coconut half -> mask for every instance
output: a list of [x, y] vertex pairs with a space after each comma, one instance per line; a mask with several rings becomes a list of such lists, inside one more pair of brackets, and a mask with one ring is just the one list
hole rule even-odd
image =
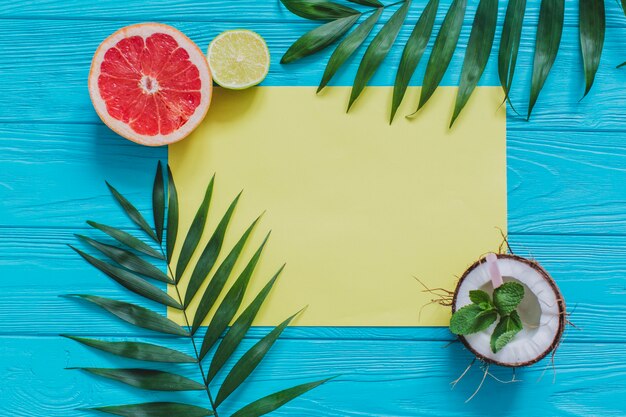
[[[502, 254], [497, 256], [497, 263], [504, 282], [515, 281], [524, 286], [524, 297], [517, 310], [523, 323], [523, 329], [504, 347], [496, 353], [491, 350], [490, 339], [496, 325], [495, 323], [484, 331], [459, 337], [463, 344], [477, 357], [486, 362], [508, 367], [522, 367], [536, 363], [556, 348], [563, 334], [566, 321], [565, 312], [565, 302], [555, 282], [545, 270], [535, 262], [514, 255]], [[472, 303], [469, 298], [469, 291], [479, 289], [484, 291], [492, 296], [494, 289], [486, 260], [482, 259], [471, 266], [460, 279], [455, 290], [452, 305], [452, 312]]]

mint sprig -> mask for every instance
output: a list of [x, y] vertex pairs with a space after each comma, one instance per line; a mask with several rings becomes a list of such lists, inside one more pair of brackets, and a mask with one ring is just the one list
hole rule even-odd
[[506, 346], [523, 327], [520, 317], [516, 310], [524, 296], [524, 289], [521, 284], [514, 282], [507, 282], [494, 290], [493, 299], [484, 290], [471, 290], [469, 296], [472, 303], [457, 310], [452, 316], [450, 323], [451, 332], [458, 335], [463, 335], [475, 333], [485, 330], [500, 318], [492, 334], [490, 343], [492, 351], [496, 353]]

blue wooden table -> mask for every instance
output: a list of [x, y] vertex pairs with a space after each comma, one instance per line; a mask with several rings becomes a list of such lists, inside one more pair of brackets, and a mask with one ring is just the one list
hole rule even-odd
[[[273, 413], [277, 416], [626, 416], [626, 92], [626, 71], [614, 67], [626, 59], [626, 19], [615, 1], [607, 0], [607, 40], [596, 84], [590, 95], [578, 104], [583, 91], [575, 1], [567, 2], [564, 37], [558, 59], [530, 123], [508, 112], [508, 196], [510, 241], [517, 253], [537, 258], [554, 276], [566, 298], [575, 328], [570, 327], [552, 365], [549, 359], [518, 373], [519, 384], [502, 384], [489, 377], [479, 395], [465, 405], [483, 375], [475, 369], [451, 391], [450, 384], [472, 359], [457, 343], [445, 348], [452, 336], [445, 328], [382, 329], [291, 328], [252, 378], [252, 383], [225, 404], [230, 411], [253, 399], [283, 387], [336, 374], [342, 376]], [[77, 408], [165, 398], [134, 390], [63, 368], [74, 366], [138, 365], [91, 351], [58, 336], [62, 333], [105, 337], [136, 335], [137, 331], [81, 304], [57, 297], [66, 293], [92, 293], [129, 300], [128, 294], [82, 262], [66, 245], [74, 241], [73, 234], [87, 228], [84, 220], [93, 219], [120, 226], [130, 226], [110, 197], [103, 180], [116, 184], [143, 210], [150, 210], [149, 193], [155, 162], [167, 159], [167, 149], [142, 148], [116, 136], [101, 124], [88, 100], [87, 77], [92, 54], [101, 40], [121, 26], [142, 21], [164, 21], [187, 33], [202, 49], [222, 30], [244, 27], [255, 30], [267, 39], [272, 55], [272, 68], [264, 85], [317, 85], [325, 61], [315, 58], [287, 68], [278, 64], [283, 52], [300, 35], [315, 25], [287, 13], [277, 0], [151, 0], [5, 0], [0, 3], [0, 377], [0, 416], [88, 416]], [[514, 100], [521, 108], [526, 101], [539, 0], [529, 0]], [[455, 85], [477, 1], [471, 1], [457, 54], [442, 84]], [[416, 2], [400, 36], [406, 39], [425, 2]], [[496, 65], [493, 57], [480, 84], [497, 85]], [[336, 85], [350, 85], [358, 60], [337, 76]], [[395, 72], [388, 69], [376, 74], [373, 85], [392, 85]], [[397, 63], [402, 49], [395, 47], [387, 60]], [[171, 400], [196, 399], [191, 395], [164, 395]], [[264, 329], [256, 329], [245, 344], [250, 346]], [[495, 376], [507, 379], [511, 374], [498, 369]], [[412, 81], [422, 80], [423, 63]], [[154, 335], [144, 332], [139, 340], [156, 339]], [[191, 376], [194, 368], [174, 368]], [[506, 5], [501, 4], [500, 25]], [[441, 6], [437, 24], [444, 18]]]

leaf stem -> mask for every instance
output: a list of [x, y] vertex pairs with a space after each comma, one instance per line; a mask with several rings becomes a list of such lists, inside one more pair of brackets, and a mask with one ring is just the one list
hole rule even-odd
[[362, 16], [374, 13], [378, 10], [381, 9], [383, 9], [395, 6], [401, 4], [406, 3], [407, 0], [402, 0], [389, 4], [384, 5], [371, 10], [363, 11], [365, 12], [360, 13]]
[[[219, 417], [219, 416], [215, 402], [209, 388], [209, 384], [206, 377], [202, 364], [195, 340], [187, 313], [187, 307], [184, 307], [182, 311], [185, 322], [191, 343], [193, 347], [196, 360], [210, 404], [215, 417]], [[179, 303], [184, 306], [182, 297], [178, 285], [178, 281], [174, 278], [173, 286], [174, 286]], [[174, 273], [169, 262], [167, 264], [167, 268], [172, 277], [175, 277]], [[160, 245], [161, 252], [165, 255], [162, 245]]]

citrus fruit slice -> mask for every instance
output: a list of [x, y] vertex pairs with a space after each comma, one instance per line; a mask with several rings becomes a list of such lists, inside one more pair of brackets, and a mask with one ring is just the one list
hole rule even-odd
[[144, 145], [157, 146], [171, 143], [181, 140], [194, 130], [203, 119], [209, 107], [212, 91], [212, 83], [207, 61], [200, 49], [181, 32], [169, 26], [155, 23], [146, 23], [128, 26], [116, 32], [103, 41], [94, 55], [89, 76], [89, 91], [95, 110], [106, 125], [125, 138]]
[[230, 89], [244, 89], [258, 84], [264, 80], [269, 70], [270, 62], [270, 54], [265, 40], [257, 33], [247, 30], [231, 30], [218, 35], [210, 44], [208, 50], [208, 60], [214, 81], [222, 87]]

